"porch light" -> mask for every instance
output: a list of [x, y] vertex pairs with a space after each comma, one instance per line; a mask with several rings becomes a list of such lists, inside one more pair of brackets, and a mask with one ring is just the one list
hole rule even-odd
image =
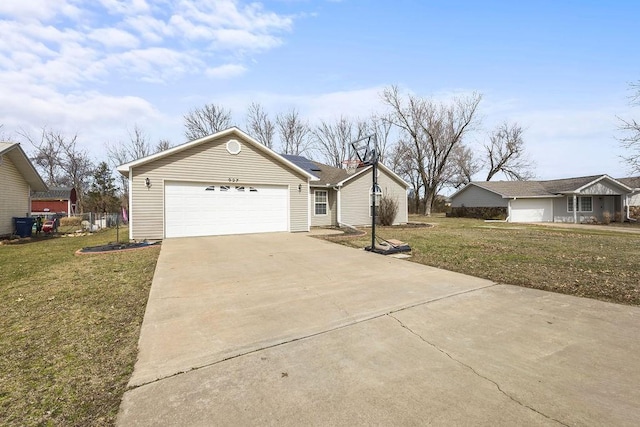
[[151, 186], [151, 182], [149, 178], [147, 178], [149, 177], [145, 178], [145, 184], [147, 188], [150, 188]]

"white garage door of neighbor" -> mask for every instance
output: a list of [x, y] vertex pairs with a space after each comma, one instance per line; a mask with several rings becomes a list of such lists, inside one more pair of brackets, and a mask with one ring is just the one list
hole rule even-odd
[[552, 222], [552, 200], [536, 199], [517, 199], [511, 201], [510, 222]]
[[222, 184], [173, 182], [165, 182], [165, 237], [180, 237], [237, 234], [288, 231], [288, 188], [284, 186]]

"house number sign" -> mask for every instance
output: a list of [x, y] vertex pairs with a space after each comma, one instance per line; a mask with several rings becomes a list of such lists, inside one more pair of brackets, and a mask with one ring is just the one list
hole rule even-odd
[[232, 177], [228, 178], [228, 182], [230, 182], [234, 183], [239, 182], [239, 179], [237, 178], [230, 178]]

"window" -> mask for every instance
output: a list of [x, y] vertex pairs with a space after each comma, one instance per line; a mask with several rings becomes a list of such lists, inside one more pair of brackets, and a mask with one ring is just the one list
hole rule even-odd
[[209, 186], [206, 188], [205, 187], [205, 191], [215, 191], [215, 187], [216, 186], [213, 185]]
[[[592, 212], [592, 196], [577, 196], [576, 199], [578, 208], [578, 212]], [[568, 196], [567, 201], [567, 212], [574, 212], [573, 200], [573, 196]]]
[[[380, 205], [380, 201], [382, 196], [382, 192], [381, 188], [377, 185], [376, 184], [375, 192], [373, 187], [370, 188], [370, 202], [369, 200], [370, 210], [369, 208], [370, 217], [373, 216], [374, 210], [375, 209]], [[377, 210], [376, 213], [377, 215]]]
[[230, 190], [230, 186], [223, 185], [225, 186], [220, 186], [220, 191], [225, 192]]
[[236, 186], [235, 188], [237, 192], [243, 192], [245, 191], [245, 187], [243, 186]]
[[580, 204], [579, 202], [580, 211], [585, 212], [592, 212], [592, 197], [580, 197]]
[[328, 196], [328, 192], [325, 190], [315, 190], [314, 194], [315, 202], [315, 215], [327, 215]]

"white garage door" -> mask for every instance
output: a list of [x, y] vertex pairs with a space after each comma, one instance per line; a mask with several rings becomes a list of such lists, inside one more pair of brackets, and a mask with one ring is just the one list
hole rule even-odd
[[553, 218], [552, 213], [552, 201], [543, 199], [517, 199], [510, 201], [511, 210], [510, 213], [510, 222], [551, 222]]
[[288, 190], [286, 186], [247, 185], [171, 182], [166, 182], [165, 187], [165, 237], [180, 237], [288, 231]]

